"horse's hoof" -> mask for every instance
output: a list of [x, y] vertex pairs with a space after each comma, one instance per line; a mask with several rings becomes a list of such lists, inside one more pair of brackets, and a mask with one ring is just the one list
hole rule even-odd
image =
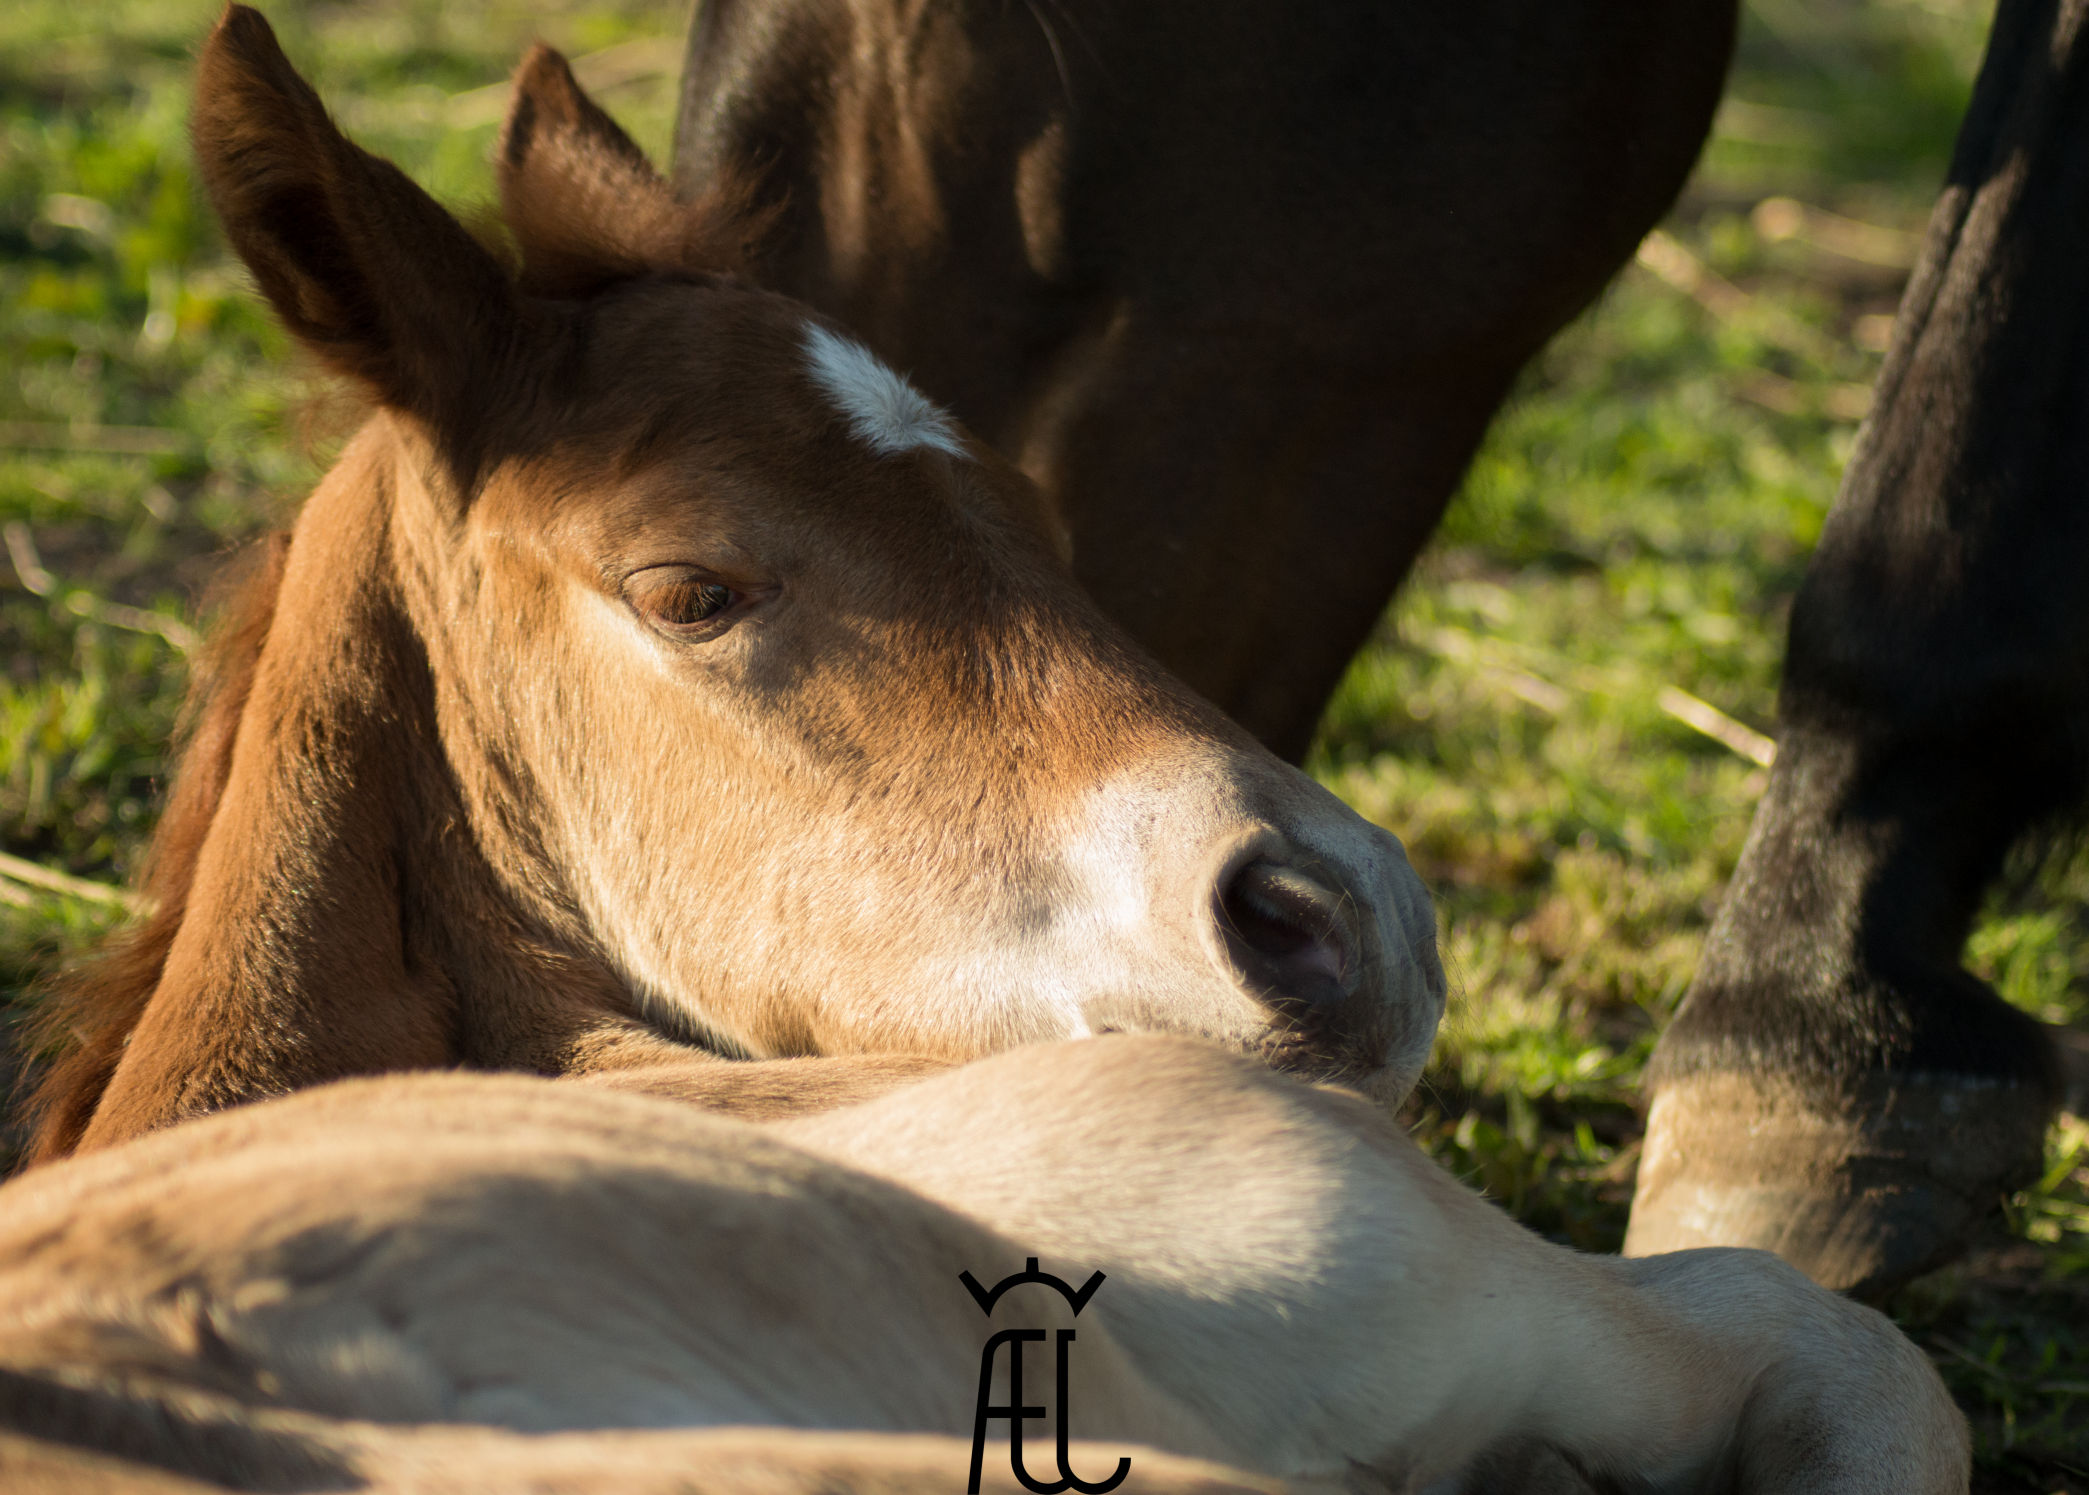
[[1630, 1257], [1705, 1246], [1743, 1246], [1771, 1250], [1829, 1289], [1875, 1299], [1959, 1254], [2004, 1195], [2038, 1175], [2051, 1098], [2034, 1086], [1950, 1076], [1875, 1073], [1830, 1095], [1784, 1078], [1707, 1072], [1678, 1076], [1658, 1088], [1653, 1099], [1624, 1253]]

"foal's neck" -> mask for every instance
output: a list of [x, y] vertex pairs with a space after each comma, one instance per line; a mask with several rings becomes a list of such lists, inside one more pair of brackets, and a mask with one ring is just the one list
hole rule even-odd
[[418, 435], [380, 414], [359, 434], [307, 503], [293, 531], [276, 606], [238, 725], [224, 788], [199, 851], [183, 917], [154, 990], [81, 1143], [99, 1146], [190, 1115], [350, 1075], [455, 1064], [557, 1071], [576, 1053], [643, 1037], [621, 988], [585, 951], [553, 937], [501, 892], [468, 821], [437, 727], [430, 653], [414, 621], [399, 567], [430, 564], [443, 479]]

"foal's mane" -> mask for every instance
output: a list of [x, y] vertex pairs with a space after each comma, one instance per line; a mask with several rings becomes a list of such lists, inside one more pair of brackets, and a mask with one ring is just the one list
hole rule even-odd
[[[203, 48], [194, 125], [199, 164], [221, 221], [278, 314], [314, 354], [368, 395], [433, 427], [439, 444], [479, 425], [466, 393], [458, 404], [456, 371], [415, 357], [414, 343], [427, 335], [414, 317], [448, 317], [453, 343], [494, 359], [514, 351], [473, 322], [509, 316], [517, 297], [581, 302], [624, 282], [687, 273], [744, 279], [781, 211], [756, 182], [722, 176], [691, 200], [678, 200], [631, 139], [580, 89], [563, 57], [539, 45], [515, 73], [515, 101], [496, 153], [504, 225], [517, 254], [480, 244], [398, 171], [341, 138], [258, 14], [234, 3]], [[219, 586], [218, 621], [191, 677], [172, 787], [139, 880], [147, 916], [72, 968], [47, 979], [23, 1035], [41, 1073], [22, 1107], [28, 1166], [67, 1156], [83, 1137], [160, 982], [190, 901], [200, 854], [225, 796], [234, 747], [283, 586], [289, 535], [262, 542]]]
[[206, 648], [195, 661], [184, 707], [173, 787], [151, 842], [138, 888], [150, 910], [143, 922], [113, 938], [92, 956], [48, 979], [24, 1034], [32, 1052], [52, 1056], [21, 1110], [30, 1136], [23, 1167], [64, 1157], [77, 1145], [152, 994], [183, 918], [200, 851], [224, 792], [237, 731], [277, 604], [289, 537], [277, 533], [249, 548], [218, 584], [218, 618]]

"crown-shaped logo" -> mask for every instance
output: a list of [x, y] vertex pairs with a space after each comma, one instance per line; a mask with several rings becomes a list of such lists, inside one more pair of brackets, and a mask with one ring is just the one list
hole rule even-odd
[[1076, 1289], [1060, 1277], [1039, 1271], [1039, 1258], [1028, 1257], [1024, 1272], [1008, 1275], [989, 1290], [984, 1288], [968, 1270], [961, 1271], [960, 1279], [984, 1314], [990, 1317], [1000, 1297], [1013, 1288], [1028, 1283], [1039, 1283], [1055, 1289], [1070, 1306], [1076, 1317], [1105, 1279], [1105, 1274], [1099, 1270], [1093, 1273], [1081, 1287]]

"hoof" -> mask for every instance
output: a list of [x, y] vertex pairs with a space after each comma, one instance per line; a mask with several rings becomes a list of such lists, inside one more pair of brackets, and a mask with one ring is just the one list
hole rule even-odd
[[1754, 1247], [1773, 1251], [1827, 1288], [1873, 1299], [1957, 1256], [2006, 1193], [2037, 1176], [2051, 1101], [2033, 1087], [1947, 1076], [1874, 1074], [1830, 1097], [1782, 1079], [1707, 1072], [1677, 1077], [1659, 1088], [1653, 1101], [1624, 1252], [1631, 1257], [1706, 1246]]

